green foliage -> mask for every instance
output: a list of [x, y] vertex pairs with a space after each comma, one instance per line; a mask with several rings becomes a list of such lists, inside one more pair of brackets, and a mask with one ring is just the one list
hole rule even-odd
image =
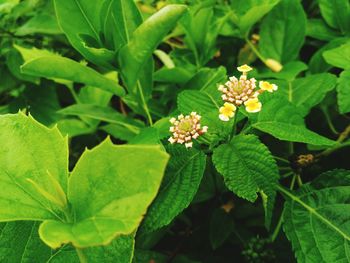
[[[4, 115], [0, 119], [3, 129], [0, 139], [3, 145], [1, 156], [3, 171], [1, 176], [7, 179], [2, 181], [3, 187], [10, 192], [3, 191], [0, 200], [2, 205], [7, 208], [0, 213], [1, 221], [24, 220], [37, 220], [44, 221], [39, 228], [40, 237], [51, 247], [56, 248], [67, 242], [79, 247], [86, 247], [107, 244], [112, 241], [115, 236], [130, 233], [137, 228], [148, 205], [154, 198], [160, 184], [168, 156], [157, 147], [153, 146], [115, 146], [108, 140], [91, 150], [86, 150], [82, 156], [68, 179], [68, 153], [67, 140], [61, 136], [57, 128], [50, 130], [35, 122], [32, 118], [17, 113], [17, 115]], [[29, 141], [33, 145], [26, 148], [26, 152], [22, 150], [21, 158], [16, 158], [16, 162], [9, 163], [5, 161], [17, 154], [19, 147]], [[148, 179], [147, 183], [141, 180], [141, 176]], [[21, 130], [22, 125], [26, 127], [26, 131]], [[130, 167], [129, 162], [132, 162], [135, 168]], [[11, 132], [11, 139], [6, 139]]]
[[151, 232], [169, 224], [178, 214], [188, 207], [197, 192], [198, 189], [203, 176], [206, 162], [206, 157], [204, 153], [194, 149], [188, 151], [188, 150], [178, 147], [168, 147], [168, 153], [173, 157], [171, 157], [167, 171], [158, 195], [150, 207], [141, 229], [147, 232]]
[[350, 87], [349, 83], [350, 79], [350, 71], [346, 70], [341, 73], [338, 81], [337, 90], [337, 96], [339, 108], [340, 113], [346, 113], [350, 112], [350, 100], [348, 99], [350, 94]]
[[272, 10], [264, 20], [261, 26], [261, 40], [258, 47], [261, 49], [261, 53], [267, 58], [272, 58], [284, 64], [296, 59], [303, 44], [306, 30], [306, 16], [302, 6], [299, 0], [283, 0]]
[[330, 146], [335, 144], [335, 142], [316, 133], [306, 128], [301, 114], [299, 113], [297, 108], [292, 104], [285, 99], [281, 97], [269, 101], [265, 103], [263, 109], [259, 114], [256, 122], [252, 124], [253, 127], [264, 132], [268, 133], [277, 138], [281, 140], [306, 143], [314, 145]]
[[[100, 0], [0, 0], [0, 188], [0, 261], [13, 263], [92, 262], [148, 263], [153, 262], [195, 263], [254, 262], [299, 262], [347, 262], [349, 253], [349, 187], [350, 104], [349, 67], [350, 5], [348, 0], [224, 0]], [[334, 168], [340, 169], [323, 173]]]
[[276, 193], [276, 185], [278, 178], [278, 172], [276, 164], [271, 154], [266, 146], [260, 142], [258, 138], [252, 135], [240, 135], [234, 137], [229, 144], [223, 144], [214, 150], [213, 161], [216, 168], [224, 177], [226, 186], [239, 196], [253, 202], [258, 198], [257, 193], [261, 193], [264, 202], [266, 221], [266, 226], [269, 227]]
[[349, 244], [350, 240], [349, 215], [349, 204], [350, 172], [343, 170], [334, 170], [321, 175], [311, 183], [303, 186], [297, 193], [293, 193], [283, 190], [289, 200], [285, 204], [283, 215], [284, 223], [284, 229], [288, 238], [292, 243], [298, 262], [309, 262], [313, 261], [328, 262], [348, 262], [349, 258]]

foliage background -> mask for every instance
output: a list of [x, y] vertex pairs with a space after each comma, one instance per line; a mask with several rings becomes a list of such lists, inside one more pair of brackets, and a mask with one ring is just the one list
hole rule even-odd
[[[171, 157], [161, 190], [149, 210], [135, 237], [134, 262], [297, 262], [291, 244], [294, 235], [274, 231], [281, 215], [285, 198], [278, 194], [275, 202], [270, 231], [265, 228], [264, 208], [260, 198], [252, 203], [237, 196], [248, 198], [244, 188], [234, 189], [222, 179], [242, 173], [242, 169], [226, 168], [224, 164], [218, 164], [226, 149], [225, 139], [230, 132], [231, 126], [225, 126], [217, 119], [217, 110], [206, 94], [214, 95], [217, 85], [236, 73], [235, 67], [244, 63], [254, 66], [252, 76], [278, 84], [279, 90], [273, 99], [263, 97], [265, 110], [257, 116], [241, 114], [238, 131], [244, 130], [259, 137], [251, 137], [252, 143], [260, 146], [250, 150], [238, 138], [230, 143], [249, 157], [271, 164], [262, 174], [275, 176], [274, 163], [278, 164], [280, 184], [287, 186], [297, 177], [296, 188], [315, 179], [322, 173], [336, 168], [350, 169], [348, 144], [350, 101], [350, 41], [350, 6], [348, 0], [275, 0], [135, 1], [96, 1], [85, 6], [94, 23], [101, 24], [100, 32], [93, 32], [76, 11], [66, 12], [64, 0], [54, 8], [53, 1], [29, 0], [0, 0], [0, 114], [28, 111], [37, 120], [50, 128], [57, 123], [60, 132], [69, 136], [70, 168], [74, 166], [86, 147], [91, 148], [101, 143], [108, 134], [115, 143], [146, 144], [163, 144]], [[32, 262], [23, 256], [29, 249], [25, 244], [35, 241], [38, 262], [61, 262], [59, 257], [39, 240], [36, 234], [37, 223], [28, 222], [20, 225], [2, 224], [0, 257], [6, 262]], [[204, 114], [204, 119], [215, 132], [210, 133], [191, 151], [167, 145], [169, 117], [181, 112], [188, 113], [194, 110]], [[144, 32], [134, 31], [143, 21], [168, 4], [185, 4], [188, 8], [185, 14], [166, 14], [158, 24], [148, 26]], [[298, 262], [332, 262], [326, 255], [303, 252], [298, 253]], [[317, 160], [301, 166], [298, 159], [301, 154], [312, 154]], [[68, 255], [75, 252], [67, 245], [58, 255]], [[102, 6], [100, 2], [111, 3], [115, 16]], [[343, 223], [349, 235], [349, 216], [345, 214]], [[316, 239], [323, 240], [325, 235], [333, 236], [326, 232], [316, 234]], [[347, 176], [340, 172], [333, 176], [342, 180]], [[286, 224], [285, 231], [291, 233], [292, 226]], [[305, 235], [302, 239], [308, 244], [313, 243]], [[349, 251], [349, 240], [345, 240], [345, 250]], [[317, 180], [309, 187], [318, 189]], [[267, 146], [272, 155], [261, 145], [260, 141]], [[227, 164], [235, 160], [231, 155], [227, 160]], [[135, 56], [141, 49], [146, 55]], [[343, 202], [347, 212], [349, 200]], [[218, 152], [212, 155], [212, 150], [218, 146]], [[123, 96], [123, 86], [129, 95]], [[241, 176], [252, 174], [249, 170]], [[72, 262], [77, 262], [77, 258], [73, 256]], [[138, 15], [136, 5], [142, 16]]]

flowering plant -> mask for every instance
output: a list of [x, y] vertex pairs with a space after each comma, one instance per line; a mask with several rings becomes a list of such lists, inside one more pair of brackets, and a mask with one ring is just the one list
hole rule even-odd
[[350, 6], [348, 1], [250, 0], [187, 1], [179, 0], [33, 0], [29, 1], [0, 0], [0, 262], [20, 263], [87, 262], [145, 263], [186, 262], [226, 263], [231, 262], [350, 262], [350, 168], [348, 159], [350, 140], [350, 75], [349, 64]]

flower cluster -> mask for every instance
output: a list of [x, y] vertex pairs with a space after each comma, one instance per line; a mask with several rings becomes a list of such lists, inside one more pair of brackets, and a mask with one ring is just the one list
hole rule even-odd
[[197, 139], [201, 135], [208, 131], [208, 127], [206, 126], [201, 127], [200, 120], [202, 117], [195, 112], [191, 112], [191, 114], [185, 116], [181, 114], [176, 118], [171, 118], [170, 121], [171, 124], [170, 131], [173, 135], [167, 140], [172, 144], [177, 143], [181, 144], [185, 144], [185, 147], [188, 148], [192, 147], [193, 144], [192, 139]]
[[256, 79], [252, 78], [248, 79], [246, 74], [253, 69], [247, 65], [244, 65], [237, 68], [238, 71], [242, 72], [242, 74], [238, 80], [236, 77], [230, 77], [228, 81], [223, 85], [219, 85], [218, 90], [222, 92], [222, 98], [225, 102], [223, 106], [219, 109], [219, 118], [223, 121], [229, 121], [230, 118], [234, 117], [237, 107], [238, 107], [244, 104], [246, 111], [251, 113], [260, 112], [262, 105], [258, 98], [259, 94], [263, 93], [265, 91], [272, 92], [277, 90], [277, 85], [264, 81], [259, 81], [259, 90], [256, 89]]

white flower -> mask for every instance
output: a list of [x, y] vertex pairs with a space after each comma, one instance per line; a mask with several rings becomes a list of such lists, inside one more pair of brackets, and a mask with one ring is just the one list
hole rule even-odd
[[168, 130], [173, 134], [168, 140], [171, 144], [176, 143], [182, 144], [185, 143], [185, 147], [188, 148], [192, 147], [193, 145], [192, 139], [197, 139], [201, 135], [208, 131], [208, 127], [206, 126], [201, 127], [200, 120], [202, 117], [195, 112], [191, 112], [190, 115], [186, 115], [180, 114], [177, 119], [173, 118], [170, 119], [170, 123], [174, 125]]

